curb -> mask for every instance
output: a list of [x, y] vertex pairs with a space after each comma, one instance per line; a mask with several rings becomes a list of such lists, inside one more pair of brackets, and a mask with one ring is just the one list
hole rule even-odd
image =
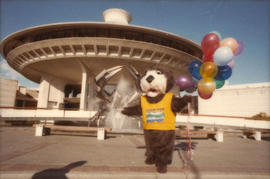
[[200, 175], [196, 175], [191, 173], [187, 174], [188, 173], [169, 172], [165, 174], [154, 173], [140, 172], [75, 172], [70, 172], [66, 174], [59, 172], [51, 172], [45, 173], [38, 175], [35, 171], [19, 172], [14, 171], [12, 172], [0, 172], [0, 179], [21, 179], [30, 178], [34, 179], [51, 178], [49, 179], [63, 178], [65, 177], [71, 179], [127, 179], [136, 179], [140, 178], [147, 179], [185, 179], [189, 178], [202, 179], [254, 179], [269, 179], [270, 175], [268, 174], [252, 174], [236, 173], [232, 174], [228, 173], [201, 173]]

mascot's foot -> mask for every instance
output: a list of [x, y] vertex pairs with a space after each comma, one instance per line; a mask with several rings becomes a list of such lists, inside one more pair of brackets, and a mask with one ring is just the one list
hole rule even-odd
[[155, 164], [155, 160], [152, 156], [152, 158], [146, 158], [145, 163], [145, 164], [150, 165]]
[[162, 164], [158, 164], [157, 167], [157, 172], [162, 173], [167, 173], [167, 165]]

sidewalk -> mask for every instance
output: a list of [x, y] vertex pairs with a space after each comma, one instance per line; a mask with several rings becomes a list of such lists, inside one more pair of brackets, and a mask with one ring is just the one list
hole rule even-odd
[[53, 178], [52, 175], [56, 178], [70, 178], [75, 179], [98, 178], [114, 178], [118, 179], [141, 178], [175, 178], [179, 179], [184, 178], [194, 178], [198, 179], [205, 178], [224, 178], [228, 179], [235, 178], [270, 178], [270, 139], [259, 141], [249, 139], [244, 139], [236, 135], [224, 135], [225, 139], [223, 143], [218, 143], [210, 139], [193, 139], [194, 152], [193, 159], [190, 164], [190, 169], [183, 169], [185, 152], [186, 139], [177, 139], [175, 149], [173, 163], [168, 168], [168, 174], [160, 174], [155, 171], [155, 166], [144, 165], [144, 156], [145, 148], [143, 136], [139, 135], [110, 135], [109, 138], [103, 141], [98, 141], [95, 136], [84, 136], [54, 135], [39, 137], [34, 137], [34, 128], [26, 127], [0, 127], [0, 179], [8, 178], [12, 179], [19, 178]]

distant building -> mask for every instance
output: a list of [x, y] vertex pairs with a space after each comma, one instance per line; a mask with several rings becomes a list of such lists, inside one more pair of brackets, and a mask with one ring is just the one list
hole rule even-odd
[[27, 87], [22, 86], [18, 86], [18, 81], [16, 80], [10, 79], [0, 78], [0, 106], [3, 107], [37, 107], [38, 95], [38, 90], [30, 89], [25, 88]]
[[37, 107], [38, 95], [38, 90], [31, 89], [27, 89], [27, 88], [23, 86], [19, 86], [16, 94], [16, 102], [15, 106], [18, 107]]
[[269, 82], [265, 83], [259, 83], [239, 85], [234, 85], [224, 86], [223, 88], [216, 90], [211, 98], [207, 100], [200, 98], [198, 100], [199, 114], [220, 115], [232, 116], [236, 116], [251, 117], [260, 113], [264, 113], [270, 116], [270, 83]]
[[18, 81], [16, 80], [10, 79], [0, 78], [0, 106], [9, 107], [13, 107], [15, 106], [16, 90], [17, 92]]

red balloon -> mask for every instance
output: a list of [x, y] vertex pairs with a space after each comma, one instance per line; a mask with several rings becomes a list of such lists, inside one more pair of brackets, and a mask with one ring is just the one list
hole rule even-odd
[[205, 35], [201, 43], [201, 47], [204, 54], [204, 59], [202, 60], [207, 61], [213, 61], [213, 55], [216, 50], [219, 46], [220, 41], [218, 35], [214, 33], [210, 33], [206, 35]]
[[208, 99], [212, 97], [213, 93], [205, 94], [199, 92], [201, 91], [198, 91], [199, 96], [203, 99]]
[[202, 58], [203, 62], [213, 62], [214, 60], [213, 59], [213, 55], [211, 56], [207, 56], [203, 55], [203, 60]]

